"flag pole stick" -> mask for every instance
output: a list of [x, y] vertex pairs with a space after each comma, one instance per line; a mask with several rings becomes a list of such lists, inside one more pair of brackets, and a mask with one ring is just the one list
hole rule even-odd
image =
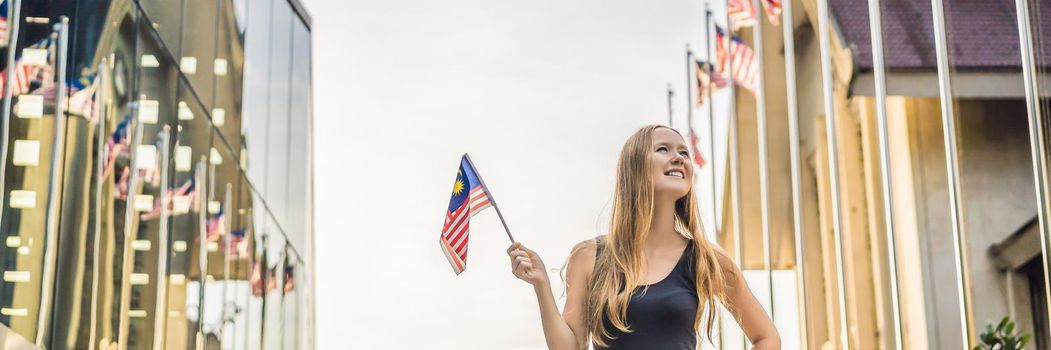
[[[717, 158], [714, 146], [714, 108], [713, 89], [710, 85], [706, 93], [708, 103], [707, 109], [709, 150], [712, 164], [711, 189], [712, 217], [712, 224], [716, 235], [719, 231], [719, 216], [717, 215], [716, 174], [716, 168], [715, 163]], [[708, 73], [714, 72], [715, 61], [711, 52], [710, 35], [712, 16], [712, 12], [709, 7], [709, 3], [706, 0], [705, 5], [706, 18], [705, 23], [705, 55], [708, 61], [709, 67], [713, 67]]]
[[[708, 104], [707, 108], [709, 152], [712, 164], [711, 187], [712, 221], [713, 232], [710, 239], [715, 242], [720, 233], [720, 220], [717, 209], [716, 164], [717, 157], [714, 145], [714, 106], [713, 89], [710, 85], [706, 93]], [[714, 68], [709, 73], [713, 72], [716, 63], [711, 48], [711, 33], [713, 13], [711, 11], [709, 2], [705, 0], [705, 55], [709, 65]], [[725, 331], [722, 318], [723, 316], [720, 312], [717, 319], [718, 339], [718, 348], [725, 348]]]
[[674, 93], [669, 82], [667, 85], [667, 92], [668, 114], [668, 127], [673, 127], [673, 109], [672, 105], [673, 95]]
[[507, 235], [512, 243], [516, 242], [508, 228], [505, 220], [498, 206], [481, 176], [477, 169], [478, 169], [473, 163], [467, 153], [465, 153], [464, 157], [474, 171], [475, 174], [482, 186], [485, 190], [485, 193], [491, 203], [493, 207], [496, 211], [499, 218], [504, 228]]
[[693, 98], [691, 73], [693, 73], [691, 64], [692, 54], [689, 43], [685, 44], [686, 54], [686, 82], [687, 122], [688, 126], [687, 130], [692, 134]]

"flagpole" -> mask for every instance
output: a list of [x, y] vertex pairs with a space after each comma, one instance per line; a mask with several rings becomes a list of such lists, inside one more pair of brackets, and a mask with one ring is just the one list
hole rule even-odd
[[[717, 214], [716, 175], [716, 169], [715, 162], [717, 158], [715, 154], [714, 141], [714, 110], [713, 89], [709, 88], [706, 92], [708, 103], [707, 113], [708, 125], [708, 139], [710, 156], [712, 165], [711, 188], [712, 220], [712, 224], [717, 234], [719, 231], [719, 219]], [[709, 8], [709, 4], [706, 0], [705, 5], [706, 18], [705, 23], [705, 46], [706, 54], [710, 67], [714, 67], [714, 62], [711, 50], [710, 35], [712, 13]]]
[[692, 95], [692, 84], [690, 75], [692, 71], [691, 62], [692, 54], [688, 42], [685, 46], [686, 50], [686, 87], [687, 91], [686, 95], [687, 107], [687, 122], [688, 126], [687, 130], [692, 134], [692, 128], [693, 124], [692, 121], [693, 109], [692, 102], [693, 104]]
[[796, 73], [793, 10], [792, 0], [787, 0], [782, 3], [782, 18], [786, 79], [787, 114], [789, 127], [789, 140], [793, 220], [797, 290], [797, 305], [799, 309], [800, 343], [802, 349], [808, 349], [808, 318], [806, 276], [804, 265], [806, 252], [803, 225], [801, 192], [802, 193], [801, 177], [800, 140]]
[[669, 82], [667, 85], [667, 92], [668, 114], [668, 127], [673, 127], [673, 109], [672, 107], [673, 91]]
[[764, 266], [767, 275], [768, 291], [767, 298], [770, 315], [774, 319], [774, 308], [771, 243], [772, 243], [771, 226], [769, 215], [769, 179], [768, 148], [764, 69], [764, 46], [762, 34], [764, 19], [760, 18], [759, 11], [762, 7], [760, 0], [752, 0], [755, 16], [755, 24], [752, 29], [754, 45], [754, 51], [758, 68], [756, 87], [756, 117], [758, 144], [760, 191], [760, 213], [763, 237], [762, 242]]
[[[0, 111], [0, 133], [0, 177], [0, 185], [5, 184], [6, 168], [6, 163], [8, 156], [8, 144], [10, 136], [11, 124], [11, 114], [13, 94], [13, 84], [11, 83], [15, 78], [15, 69], [8, 68], [4, 73], [3, 82], [3, 92], [2, 111]], [[8, 5], [8, 9], [7, 14], [9, 23], [8, 46], [6, 59], [7, 63], [6, 67], [15, 67], [18, 40], [19, 36], [20, 14], [21, 0], [12, 0]], [[2, 207], [6, 198], [4, 190], [0, 190], [0, 207]], [[3, 216], [0, 214], [0, 223], [2, 223]]]
[[886, 106], [886, 70], [884, 59], [881, 7], [880, 0], [868, 0], [873, 68], [875, 78], [876, 112], [880, 158], [880, 171], [887, 246], [887, 266], [890, 289], [890, 296], [892, 316], [892, 333], [894, 337], [894, 349], [899, 350], [904, 349], [904, 345], [898, 273], [896, 238], [893, 203], [891, 194], [889, 146]]
[[[711, 211], [712, 215], [713, 239], [718, 236], [720, 229], [720, 222], [717, 208], [716, 179], [717, 174], [716, 169], [716, 154], [714, 146], [714, 109], [713, 88], [709, 88], [706, 92], [708, 104], [707, 108], [708, 130], [708, 142], [710, 155], [711, 169], [711, 187], [710, 196], [712, 207]], [[711, 31], [712, 13], [709, 2], [705, 0], [705, 53], [710, 67], [716, 67], [711, 50]], [[725, 348], [724, 338], [724, 329], [722, 321], [722, 315], [718, 314], [718, 324], [719, 349]]]
[[831, 61], [832, 50], [831, 48], [828, 0], [817, 0], [817, 30], [819, 39], [820, 67], [822, 78], [823, 107], [825, 114], [827, 161], [830, 192], [834, 256], [837, 275], [837, 295], [839, 324], [838, 331], [838, 337], [842, 349], [849, 350], [851, 346], [848, 319], [844, 256], [842, 237], [843, 233], [840, 194], [837, 130], [836, 125], [834, 83]]
[[[728, 57], [726, 68], [728, 85], [730, 95], [728, 106], [728, 116], [729, 120], [728, 131], [728, 143], [730, 160], [729, 164], [731, 180], [731, 190], [733, 225], [735, 239], [734, 252], [735, 262], [739, 267], [743, 267], [743, 219], [741, 215], [741, 202], [739, 162], [738, 123], [736, 108], [736, 86], [733, 66]], [[727, 43], [726, 50], [731, 51], [732, 35], [731, 28], [733, 28], [732, 20], [727, 9], [725, 18], [727, 27], [726, 38]], [[743, 334], [740, 339], [743, 345], [747, 340]]]
[[467, 161], [473, 170], [481, 185], [485, 189], [485, 193], [493, 207], [495, 209], [508, 237], [512, 243], [516, 242], [511, 233], [501, 212], [498, 207], [496, 202], [485, 183], [480, 174], [477, 167], [474, 165], [467, 153], [466, 152], [463, 156]]
[[974, 343], [975, 338], [972, 313], [973, 303], [971, 288], [969, 253], [970, 248], [962, 219], [959, 160], [958, 158], [956, 117], [954, 108], [949, 59], [951, 53], [948, 46], [943, 0], [931, 0], [939, 85], [939, 91], [949, 199], [955, 257], [957, 290], [959, 301], [959, 307], [963, 346], [970, 348]]

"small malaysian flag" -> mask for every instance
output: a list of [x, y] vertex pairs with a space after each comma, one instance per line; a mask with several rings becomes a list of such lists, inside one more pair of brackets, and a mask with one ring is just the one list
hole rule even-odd
[[727, 0], [727, 11], [732, 23], [732, 29], [735, 30], [745, 27], [751, 27], [755, 25], [756, 21], [756, 12], [750, 0]]
[[226, 220], [223, 206], [220, 206], [219, 211], [206, 222], [206, 237], [208, 242], [217, 242], [226, 231]]
[[119, 124], [118, 123], [113, 132], [106, 140], [105, 147], [107, 156], [105, 160], [102, 177], [107, 177], [113, 168], [118, 156], [127, 151], [130, 142], [129, 135], [129, 127], [131, 116], [130, 111]]
[[121, 176], [117, 180], [115, 188], [115, 197], [119, 199], [126, 200], [128, 193], [128, 187], [130, 179], [130, 166], [124, 166], [121, 171]]
[[699, 108], [705, 103], [708, 96], [718, 90], [724, 88], [728, 85], [726, 78], [716, 71], [714, 65], [707, 61], [695, 60], [696, 65], [695, 69], [696, 73], [697, 91], [697, 100], [696, 107]]
[[695, 131], [691, 127], [689, 130], [690, 143], [691, 153], [693, 153], [693, 161], [699, 168], [705, 166], [706, 162], [698, 146], [699, 139]]
[[8, 2], [5, 0], [0, 1], [0, 47], [5, 47], [9, 46], [9, 25], [7, 15], [8, 17]]
[[[174, 203], [176, 198], [190, 197], [184, 202], [189, 203], [195, 200], [194, 183], [194, 179], [190, 178], [181, 187], [174, 189], [169, 189], [166, 195], [156, 199], [154, 206], [151, 210], [140, 215], [140, 220], [152, 220], [158, 218], [160, 215], [161, 204], [167, 206], [168, 212], [171, 217], [182, 214], [177, 212]], [[126, 183], [127, 180], [122, 176], [122, 182]], [[123, 186], [126, 184], [120, 184], [117, 186]], [[125, 187], [119, 189], [123, 190]]]
[[224, 250], [226, 251], [230, 258], [240, 258], [248, 256], [247, 253], [247, 242], [245, 239], [246, 235], [246, 231], [245, 227], [240, 229], [232, 230], [230, 233], [228, 242], [224, 244]]
[[[267, 293], [276, 288], [276, 275], [275, 271], [276, 267], [273, 269], [266, 268], [258, 261], [253, 264], [253, 269], [249, 277], [249, 282], [253, 296], [260, 297], [264, 296]], [[265, 291], [264, 288], [264, 279], [266, 280], [265, 285]], [[266, 269], [265, 276], [263, 270]]]
[[70, 80], [70, 95], [67, 110], [69, 114], [86, 118], [93, 122], [97, 122], [98, 114], [96, 107], [98, 104], [96, 100], [102, 96], [97, 93], [98, 87], [98, 83], [94, 74], [75, 80]]
[[294, 270], [294, 265], [288, 264], [286, 263], [284, 267], [284, 293], [287, 294], [292, 292], [295, 288], [294, 275], [295, 275]]
[[782, 5], [781, 0], [763, 0], [762, 3], [767, 17], [771, 24], [775, 25], [780, 25], [780, 15], [782, 11]]
[[[728, 0], [727, 9], [730, 18], [733, 24], [732, 29], [735, 31], [744, 27], [754, 27], [757, 20], [757, 11], [750, 0]], [[762, 4], [766, 16], [772, 25], [780, 25], [780, 18], [782, 4], [780, 0], [762, 0]]]
[[758, 64], [754, 52], [744, 44], [742, 40], [736, 36], [728, 37], [721, 27], [716, 26], [717, 36], [717, 44], [718, 68], [719, 72], [725, 72], [730, 68], [733, 80], [737, 84], [755, 94], [758, 81]]
[[[16, 96], [30, 92], [30, 87], [34, 77], [36, 76], [36, 69], [32, 66], [24, 64], [16, 60], [14, 73], [12, 79], [15, 82], [12, 86], [12, 95]], [[0, 88], [3, 88], [6, 83], [7, 75], [7, 69], [0, 73]]]
[[469, 226], [470, 218], [492, 205], [491, 199], [487, 190], [480, 180], [472, 165], [465, 154], [461, 161], [452, 190], [452, 194], [440, 238], [441, 247], [454, 271], [457, 275], [463, 272], [466, 266]]

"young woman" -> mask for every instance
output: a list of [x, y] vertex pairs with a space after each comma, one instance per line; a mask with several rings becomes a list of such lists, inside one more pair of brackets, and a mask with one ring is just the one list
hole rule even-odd
[[693, 186], [693, 171], [688, 148], [682, 136], [674, 129], [654, 125], [641, 128], [627, 140], [619, 156], [610, 233], [579, 243], [573, 249], [568, 260], [566, 280], [567, 298], [563, 314], [559, 315], [544, 263], [536, 253], [517, 242], [508, 249], [514, 275], [533, 285], [538, 300], [546, 342], [550, 349], [586, 349], [589, 341], [598, 349], [696, 349], [699, 328], [711, 339], [717, 303], [722, 302], [731, 312], [756, 350], [780, 349], [780, 338], [772, 322], [745, 283], [740, 270], [723, 250], [707, 241], [703, 234]]

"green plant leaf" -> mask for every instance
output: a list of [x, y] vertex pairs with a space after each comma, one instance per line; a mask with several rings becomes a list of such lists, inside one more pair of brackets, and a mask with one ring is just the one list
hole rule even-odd
[[1009, 321], [1009, 317], [1005, 316], [999, 323], [996, 327], [997, 330], [1001, 330], [1004, 329], [1004, 328]]

